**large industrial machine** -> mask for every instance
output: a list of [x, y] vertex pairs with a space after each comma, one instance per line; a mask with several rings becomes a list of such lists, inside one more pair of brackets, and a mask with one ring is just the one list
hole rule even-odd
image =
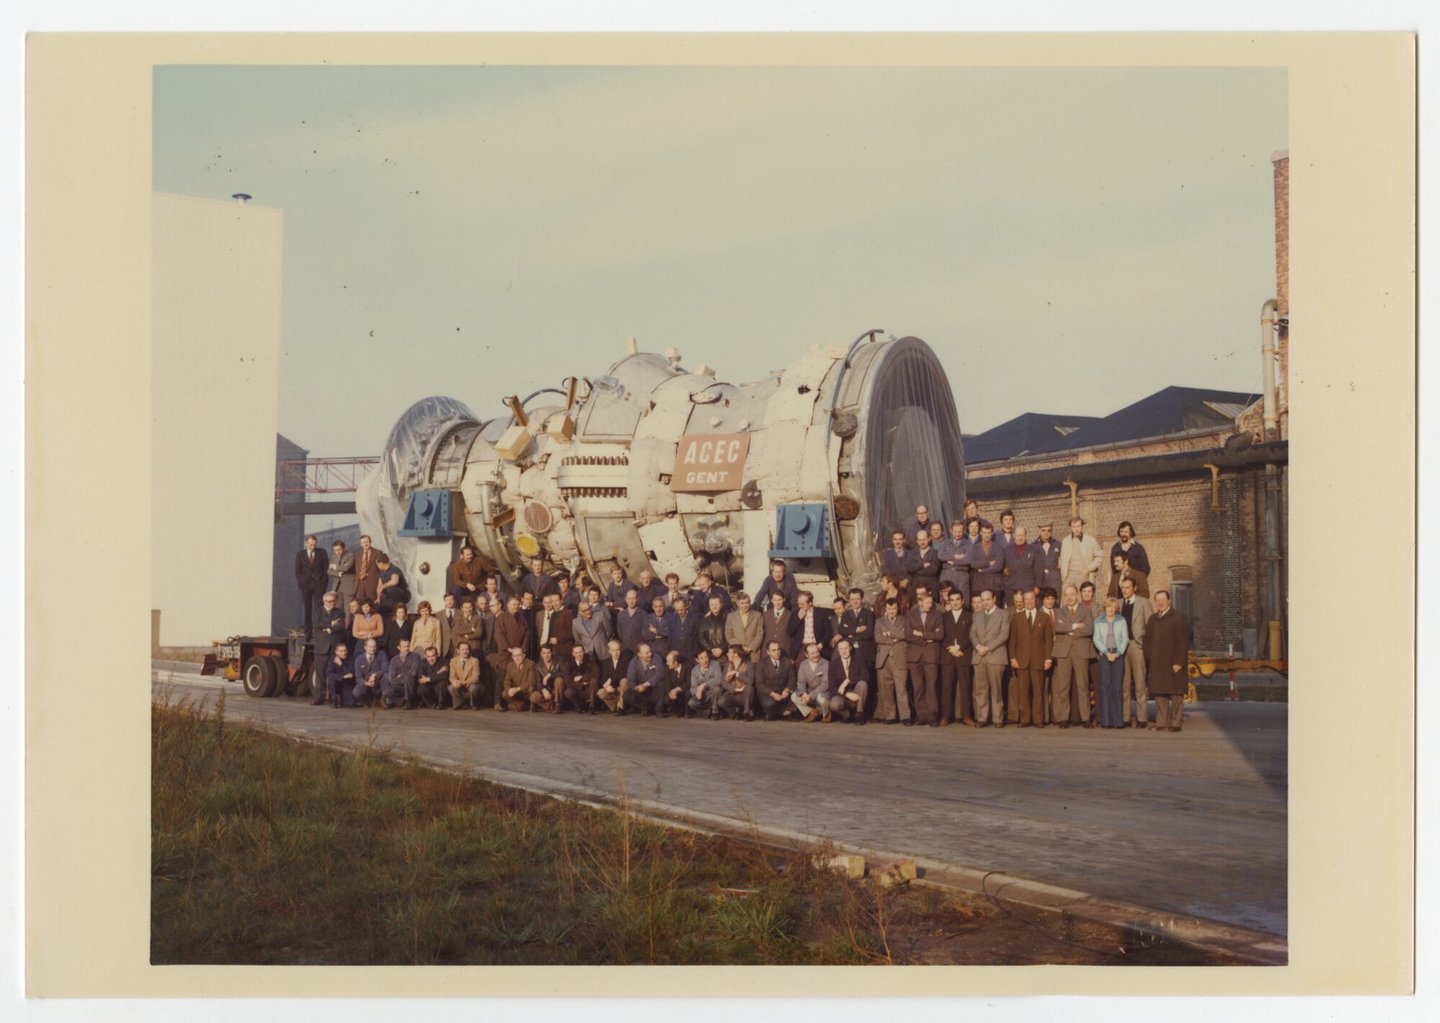
[[754, 589], [764, 577], [770, 558], [784, 558], [799, 583], [825, 601], [852, 584], [873, 588], [889, 529], [912, 522], [916, 504], [928, 504], [933, 517], [945, 522], [964, 508], [963, 441], [951, 391], [936, 354], [919, 338], [881, 339], [871, 330], [847, 346], [815, 346], [763, 380], [739, 386], [719, 381], [704, 365], [687, 372], [678, 352], [642, 353], [630, 342], [627, 354], [596, 379], [567, 378], [560, 387], [508, 399], [509, 415], [484, 421], [454, 398], [430, 397], [417, 402], [395, 423], [376, 471], [360, 484], [356, 503], [362, 526], [405, 572], [416, 599], [441, 600], [447, 567], [467, 536], [483, 561], [513, 579], [540, 556], [551, 570], [583, 571], [602, 583], [617, 563], [633, 577], [647, 567], [660, 577], [673, 570], [686, 585], [704, 568], [723, 586]]

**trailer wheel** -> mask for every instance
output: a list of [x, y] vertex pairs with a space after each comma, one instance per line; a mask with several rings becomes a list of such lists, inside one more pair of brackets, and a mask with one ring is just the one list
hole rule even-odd
[[267, 697], [273, 694], [277, 682], [274, 662], [267, 656], [254, 656], [247, 661], [241, 675], [242, 684], [247, 695], [254, 697]]
[[276, 681], [270, 693], [265, 695], [284, 695], [288, 689], [290, 681], [286, 664], [284, 659], [278, 655], [271, 654], [268, 658], [272, 665]]
[[321, 668], [312, 665], [308, 677], [308, 694], [312, 700], [318, 700], [323, 692], [323, 684], [320, 673]]

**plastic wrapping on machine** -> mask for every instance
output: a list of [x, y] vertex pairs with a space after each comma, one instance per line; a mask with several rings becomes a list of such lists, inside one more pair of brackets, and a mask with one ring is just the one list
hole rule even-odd
[[377, 471], [366, 477], [357, 488], [357, 509], [362, 531], [371, 535], [376, 546], [386, 550], [394, 561], [408, 572], [417, 549], [416, 538], [399, 535], [405, 520], [408, 495], [413, 490], [427, 485], [427, 457], [437, 439], [459, 426], [481, 423], [464, 403], [446, 396], [430, 396], [414, 403], [403, 413], [389, 434]]
[[425, 474], [428, 468], [424, 459], [435, 440], [453, 427], [467, 423], [478, 423], [477, 416], [463, 403], [447, 396], [429, 396], [411, 405], [395, 424], [386, 442], [382, 463], [392, 490], [399, 496], [426, 483]]

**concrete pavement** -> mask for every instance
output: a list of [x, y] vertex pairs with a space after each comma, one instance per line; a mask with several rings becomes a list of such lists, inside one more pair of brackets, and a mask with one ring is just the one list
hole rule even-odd
[[311, 706], [308, 699], [251, 699], [235, 684], [200, 678], [192, 667], [158, 666], [152, 673], [153, 692], [211, 702], [220, 691], [227, 693], [227, 715], [325, 744], [350, 747], [374, 740], [378, 747], [509, 784], [583, 798], [630, 800], [645, 811], [709, 828], [820, 840], [873, 854], [913, 856], [933, 878], [956, 878], [968, 886], [1086, 915], [1161, 927], [1231, 947], [1250, 943], [1260, 958], [1283, 960], [1286, 934], [1287, 708], [1284, 704], [1210, 703], [1188, 710], [1184, 732], [943, 728], [681, 720], [461, 712], [340, 710]]

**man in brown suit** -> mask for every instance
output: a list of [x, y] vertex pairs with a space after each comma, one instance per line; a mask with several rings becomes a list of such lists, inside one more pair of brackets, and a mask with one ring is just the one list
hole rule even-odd
[[1181, 731], [1184, 698], [1188, 688], [1189, 626], [1183, 614], [1173, 609], [1168, 590], [1156, 590], [1153, 600], [1155, 611], [1147, 624], [1144, 650], [1147, 663], [1149, 691], [1157, 703], [1156, 721], [1148, 729], [1176, 732]]
[[360, 548], [355, 557], [356, 585], [356, 597], [363, 601], [368, 599], [373, 605], [378, 597], [379, 571], [378, 561], [385, 553], [373, 547], [370, 535], [361, 535], [360, 540]]
[[931, 592], [925, 591], [920, 594], [917, 607], [911, 609], [906, 616], [906, 656], [917, 722], [935, 727], [939, 725], [938, 680], [940, 643], [944, 635], [942, 615], [934, 606]]
[[1122, 551], [1112, 555], [1112, 572], [1108, 587], [1107, 595], [1111, 597], [1121, 597], [1120, 587], [1122, 580], [1129, 579], [1133, 581], [1135, 594], [1147, 598], [1151, 595], [1147, 575], [1130, 565], [1129, 555]]
[[[498, 677], [508, 672], [513, 659], [510, 651], [517, 648], [523, 652], [528, 648], [530, 637], [528, 624], [520, 613], [520, 598], [511, 595], [506, 604], [506, 609], [497, 615], [493, 627], [493, 652], [489, 656], [489, 661]], [[497, 708], [501, 705], [499, 690], [505, 687], [497, 686]]]
[[1012, 614], [1008, 650], [1012, 672], [1009, 687], [1007, 720], [1022, 727], [1044, 727], [1045, 718], [1044, 697], [1044, 673], [1052, 666], [1050, 652], [1053, 641], [1053, 629], [1050, 617], [1037, 609], [1034, 590], [1024, 590], [1019, 593], [1022, 605]]
[[446, 591], [453, 593], [462, 601], [467, 597], [473, 599], [483, 592], [486, 574], [484, 566], [475, 556], [475, 549], [468, 544], [461, 547], [460, 558], [450, 564], [447, 570]]
[[539, 678], [535, 663], [527, 658], [523, 648], [517, 646], [508, 652], [509, 660], [505, 668], [497, 700], [497, 709], [502, 710], [520, 711], [529, 709], [531, 705], [531, 696], [537, 689]]

